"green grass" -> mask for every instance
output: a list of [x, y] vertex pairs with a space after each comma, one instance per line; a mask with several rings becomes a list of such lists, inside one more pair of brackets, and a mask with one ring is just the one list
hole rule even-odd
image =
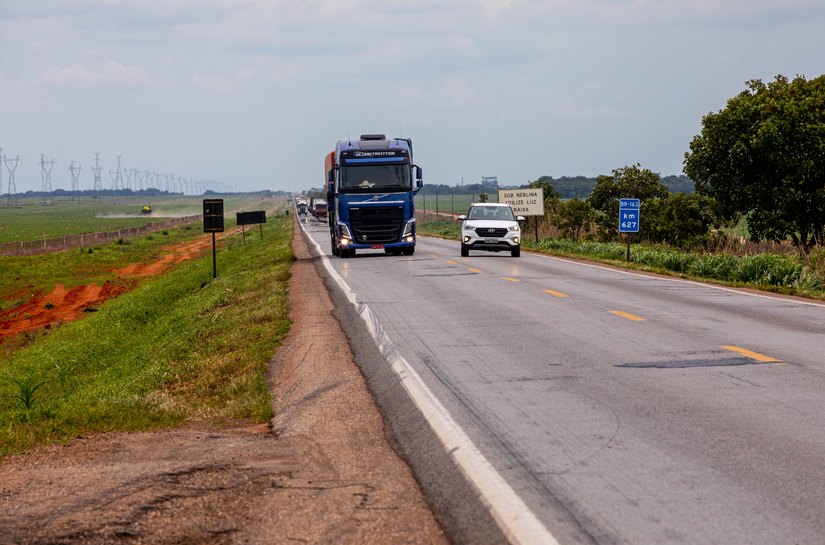
[[250, 236], [243, 245], [239, 236], [230, 238], [218, 253], [218, 278], [212, 282], [212, 255], [184, 264], [107, 303], [84, 319], [63, 325], [36, 339], [30, 346], [6, 355], [0, 362], [0, 456], [44, 443], [64, 441], [88, 432], [118, 430], [141, 430], [179, 425], [186, 422], [201, 421], [221, 425], [267, 421], [272, 410], [265, 374], [268, 362], [287, 331], [286, 283], [292, 261], [290, 217], [276, 217], [264, 226], [264, 240]]
[[[54, 204], [43, 205], [40, 198], [19, 198], [20, 207], [0, 209], [0, 242], [25, 241], [59, 237], [69, 234], [110, 231], [125, 227], [137, 227], [149, 222], [157, 222], [172, 217], [202, 213], [202, 197], [188, 196], [172, 196], [150, 197], [131, 196], [127, 197], [103, 197], [95, 199], [87, 197], [73, 201], [66, 197], [54, 200]], [[234, 210], [253, 202], [256, 197], [239, 195], [224, 197], [227, 216]], [[151, 216], [138, 215], [144, 203], [150, 205], [154, 211]], [[112, 215], [134, 215], [134, 217], [104, 217]]]
[[[479, 195], [463, 194], [441, 194], [437, 195], [428, 191], [425, 185], [425, 189], [417, 193], [415, 199], [415, 205], [418, 210], [422, 211], [435, 212], [437, 207], [439, 213], [453, 213], [457, 215], [466, 213], [472, 202], [479, 202]], [[489, 197], [488, 202], [497, 202], [498, 194], [494, 191], [489, 193]]]

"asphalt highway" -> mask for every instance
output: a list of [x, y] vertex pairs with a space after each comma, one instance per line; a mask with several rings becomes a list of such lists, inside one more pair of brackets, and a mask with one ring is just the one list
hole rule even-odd
[[[414, 256], [388, 256], [379, 250], [362, 252], [350, 259], [330, 258], [330, 264], [374, 314], [391, 341], [494, 468], [559, 543], [668, 544], [825, 544], [825, 304], [654, 276], [524, 252], [519, 259], [504, 253], [471, 252], [470, 258], [460, 258], [458, 242], [421, 237]], [[304, 224], [326, 255], [330, 252], [324, 223]]]

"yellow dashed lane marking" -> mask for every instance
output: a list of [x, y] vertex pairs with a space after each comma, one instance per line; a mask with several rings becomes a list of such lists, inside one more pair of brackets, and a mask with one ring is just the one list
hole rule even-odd
[[453, 265], [457, 265], [458, 263], [454, 261], [450, 260], [446, 260], [447, 263]]
[[558, 298], [565, 298], [569, 297], [569, 295], [564, 293], [552, 290], [546, 289], [543, 292]]
[[734, 352], [738, 353], [744, 356], [757, 361], [765, 363], [782, 363], [782, 361], [778, 359], [749, 350], [744, 348], [731, 345], [724, 345], [720, 348]]
[[469, 271], [475, 273], [479, 273], [483, 272], [479, 269], [470, 267], [471, 268], [468, 268]]
[[618, 316], [634, 321], [645, 321], [645, 318], [640, 317], [629, 313], [617, 310], [610, 310], [611, 313]]
[[516, 283], [520, 282], [520, 280], [515, 278], [507, 277], [502, 277], [502, 279], [511, 282]]

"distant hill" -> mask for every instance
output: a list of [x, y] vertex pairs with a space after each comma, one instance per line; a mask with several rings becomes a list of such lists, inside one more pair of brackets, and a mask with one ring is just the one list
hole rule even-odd
[[[564, 199], [577, 198], [584, 199], [591, 193], [596, 184], [596, 177], [574, 176], [575, 177], [563, 176], [559, 178], [554, 178], [550, 176], [541, 176], [538, 181], [542, 182], [547, 181], [559, 193], [560, 197]], [[686, 175], [670, 175], [661, 177], [661, 182], [670, 192], [694, 193], [694, 183]]]

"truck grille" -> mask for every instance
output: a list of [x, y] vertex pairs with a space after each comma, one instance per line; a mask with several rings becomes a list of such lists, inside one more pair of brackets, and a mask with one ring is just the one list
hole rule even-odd
[[350, 223], [356, 243], [365, 244], [385, 244], [398, 242], [402, 233], [404, 216], [403, 206], [394, 206], [392, 207], [362, 207], [349, 209]]
[[484, 238], [495, 238], [504, 237], [507, 233], [507, 228], [498, 228], [478, 227], [475, 231], [478, 236]]

